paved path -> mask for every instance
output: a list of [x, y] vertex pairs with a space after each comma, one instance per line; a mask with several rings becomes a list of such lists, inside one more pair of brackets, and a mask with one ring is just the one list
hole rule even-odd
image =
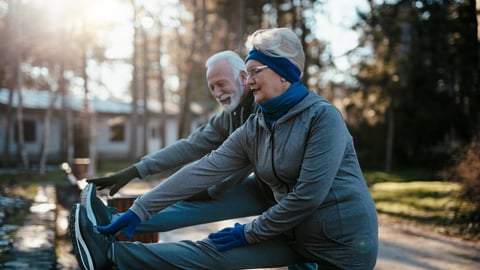
[[480, 242], [474, 243], [462, 240], [458, 238], [450, 237], [421, 228], [403, 223], [393, 222], [390, 218], [380, 215], [380, 228], [379, 235], [380, 239], [379, 258], [376, 269], [379, 270], [419, 270], [423, 269], [430, 270], [476, 270], [480, 269]]
[[[380, 240], [379, 255], [377, 263], [376, 270], [476, 270], [480, 269], [480, 243], [472, 243], [434, 233], [415, 227], [393, 222], [392, 220], [384, 216], [380, 216], [380, 226], [379, 234]], [[226, 226], [230, 226], [236, 222], [247, 222], [249, 218], [244, 219], [225, 221], [188, 228], [180, 229], [170, 232], [160, 234], [160, 241], [176, 241], [184, 239], [199, 239], [203, 238], [210, 232], [215, 231]], [[288, 268], [277, 268], [283, 270]]]
[[[379, 255], [376, 270], [480, 270], [480, 243], [474, 243], [463, 241], [459, 239], [445, 236], [416, 227], [394, 222], [385, 216], [380, 215], [380, 244]], [[40, 270], [50, 269], [77, 270], [78, 266], [72, 253], [70, 241], [66, 236], [68, 210], [55, 202], [55, 188], [51, 186], [40, 187], [36, 199], [31, 208], [31, 213], [27, 218], [24, 225], [17, 233], [14, 246], [15, 259], [0, 264], [0, 269], [25, 269]], [[215, 231], [226, 226], [230, 226], [236, 222], [247, 222], [250, 218], [224, 221], [186, 228], [160, 234], [159, 241], [167, 242], [188, 239], [194, 240], [203, 238], [210, 232]], [[55, 258], [55, 225], [57, 230], [57, 258]]]
[[9, 260], [0, 264], [0, 269], [31, 270], [41, 270], [56, 269], [55, 246], [55, 221], [56, 217], [55, 212], [56, 208], [55, 197], [55, 187], [48, 185], [39, 187], [38, 192], [23, 225], [17, 231], [12, 250], [9, 255]]

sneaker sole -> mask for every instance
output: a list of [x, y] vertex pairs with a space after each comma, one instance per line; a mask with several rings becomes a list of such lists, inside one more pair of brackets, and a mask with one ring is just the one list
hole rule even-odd
[[93, 184], [89, 183], [82, 191], [80, 195], [80, 202], [85, 208], [87, 212], [87, 216], [90, 221], [93, 225], [94, 228], [98, 225], [97, 222], [95, 214], [93, 210], [92, 199], [92, 188], [95, 192], [96, 186]]
[[80, 204], [75, 204], [70, 214], [69, 219], [69, 232], [73, 247], [74, 248], [74, 252], [80, 267], [84, 270], [95, 270], [91, 255], [85, 242], [80, 229], [79, 219], [80, 217]]

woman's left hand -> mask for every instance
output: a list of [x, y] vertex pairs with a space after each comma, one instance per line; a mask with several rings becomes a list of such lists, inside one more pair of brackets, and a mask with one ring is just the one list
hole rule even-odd
[[208, 237], [211, 240], [217, 245], [218, 250], [223, 251], [231, 249], [236, 247], [243, 246], [248, 244], [245, 237], [244, 230], [245, 225], [243, 224], [235, 223], [234, 227], [228, 227], [221, 230], [215, 233], [210, 233]]
[[125, 235], [127, 239], [131, 239], [134, 233], [135, 228], [141, 223], [140, 219], [133, 211], [129, 210], [128, 211], [121, 215], [112, 223], [107, 226], [96, 226], [97, 230], [101, 233], [108, 234], [114, 234], [126, 227]]

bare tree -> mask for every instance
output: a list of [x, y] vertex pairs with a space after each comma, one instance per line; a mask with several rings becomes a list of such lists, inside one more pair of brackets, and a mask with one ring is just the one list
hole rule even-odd
[[192, 96], [200, 78], [203, 80], [203, 63], [206, 56], [206, 40], [204, 32], [207, 27], [206, 4], [206, 0], [200, 1], [185, 1], [184, 3], [189, 6], [193, 15], [193, 20], [190, 26], [190, 33], [189, 37], [183, 37], [188, 39], [186, 47], [189, 54], [189, 60], [181, 71], [186, 75], [186, 82], [183, 96], [179, 127], [178, 136], [181, 138], [187, 136], [190, 131], [190, 123], [191, 113], [190, 109], [191, 103], [194, 100]]
[[149, 42], [147, 33], [145, 28], [141, 26], [141, 33], [143, 45], [143, 81], [142, 85], [143, 89], [143, 130], [142, 155], [146, 155], [148, 152], [148, 148], [149, 136], [148, 132], [149, 122], [149, 110], [148, 106], [149, 92], [149, 68], [150, 64], [149, 55], [149, 48], [148, 44]]
[[[162, 71], [162, 68], [160, 63], [162, 55], [162, 36], [163, 35], [159, 34], [156, 41], [158, 65], [159, 69], [158, 74], [158, 83], [159, 99], [161, 112], [160, 113], [159, 135], [160, 141], [160, 147], [162, 148], [166, 146], [166, 128], [167, 112], [165, 107], [166, 105], [165, 96], [164, 79]], [[160, 22], [159, 27], [161, 28]]]
[[3, 132], [5, 132], [5, 134], [3, 144], [2, 163], [3, 168], [7, 168], [9, 164], [9, 154], [10, 156], [9, 149], [9, 144], [11, 131], [12, 121], [14, 119], [12, 115], [13, 113], [13, 94], [14, 92], [12, 88], [8, 88], [10, 89], [7, 89], [8, 93], [8, 102], [6, 110], [5, 121], [5, 128]]
[[17, 147], [18, 155], [20, 156], [24, 169], [28, 171], [30, 166], [29, 167], [29, 162], [28, 155], [25, 148], [24, 126], [23, 111], [23, 94], [21, 88], [21, 82], [18, 83], [19, 87], [17, 90], [18, 96], [18, 101], [16, 114], [17, 120]]
[[[17, 47], [13, 52], [12, 56], [14, 60], [11, 63], [15, 63], [14, 67], [17, 71], [16, 81], [15, 88], [17, 89], [18, 97], [18, 101], [16, 115], [17, 119], [17, 146], [17, 150], [20, 157], [25, 170], [29, 171], [29, 162], [27, 153], [25, 147], [24, 129], [23, 112], [23, 95], [22, 91], [23, 85], [23, 79], [20, 67], [21, 60], [20, 47]], [[16, 1], [12, 7], [12, 12], [17, 19], [16, 19], [14, 23], [15, 35], [15, 40], [18, 40], [22, 35], [21, 27], [18, 18], [20, 18], [21, 13], [20, 6]]]
[[131, 86], [132, 108], [130, 119], [130, 144], [129, 151], [130, 155], [129, 159], [132, 161], [136, 161], [138, 154], [138, 139], [137, 135], [138, 115], [138, 70], [137, 63], [138, 53], [136, 43], [138, 39], [139, 34], [136, 25], [138, 18], [138, 8], [135, 0], [131, 0], [132, 10], [133, 10], [132, 21], [132, 25], [134, 30], [133, 39], [133, 50], [132, 61], [133, 69]]
[[58, 97], [58, 96], [55, 92], [49, 91], [49, 101], [47, 109], [44, 116], [44, 127], [41, 146], [39, 164], [39, 171], [40, 175], [44, 175], [46, 170], [47, 158], [49, 148], [50, 136], [52, 117], [54, 106]]
[[[8, 101], [5, 118], [5, 128], [4, 130], [5, 134], [3, 144], [3, 150], [2, 159], [3, 167], [8, 167], [10, 162], [10, 149], [9, 145], [13, 124], [15, 120], [14, 108], [13, 104], [14, 92], [16, 85], [19, 68], [17, 49], [19, 49], [18, 45], [18, 38], [16, 29], [18, 28], [18, 17], [16, 17], [16, 8], [12, 8], [10, 12], [8, 13], [4, 32], [6, 39], [11, 41], [3, 43], [7, 53], [5, 55], [5, 66], [10, 68], [5, 68], [5, 80], [7, 83]], [[12, 6], [14, 1], [7, 1], [8, 6]]]

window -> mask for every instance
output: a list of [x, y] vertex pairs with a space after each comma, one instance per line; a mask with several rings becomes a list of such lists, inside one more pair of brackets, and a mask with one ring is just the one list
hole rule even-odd
[[110, 125], [110, 132], [109, 137], [110, 141], [115, 142], [121, 142], [125, 141], [125, 124], [121, 123], [117, 123]]
[[[23, 131], [24, 141], [27, 142], [35, 142], [36, 140], [36, 125], [35, 121], [31, 120], [24, 120], [23, 123]], [[14, 136], [15, 142], [19, 142], [19, 135], [18, 131], [19, 125], [18, 127], [18, 122], [15, 123], [14, 132]]]
[[153, 139], [157, 138], [158, 131], [157, 128], [154, 127], [150, 129], [150, 137]]

